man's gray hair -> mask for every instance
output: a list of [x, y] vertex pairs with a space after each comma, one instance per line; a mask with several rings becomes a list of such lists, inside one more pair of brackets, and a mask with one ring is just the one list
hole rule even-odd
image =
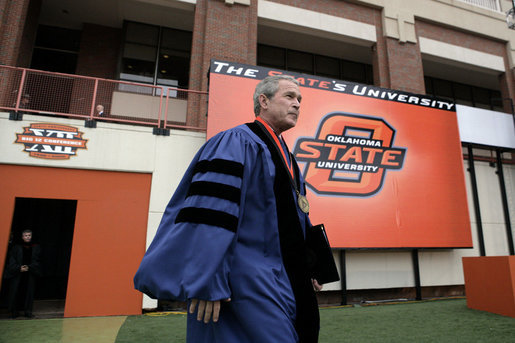
[[275, 75], [273, 76], [269, 76], [265, 78], [256, 86], [255, 91], [253, 96], [254, 104], [254, 112], [257, 117], [260, 113], [261, 107], [259, 101], [259, 95], [264, 94], [267, 98], [272, 99], [278, 90], [279, 86], [279, 80], [286, 80], [292, 82], [298, 86], [299, 86], [299, 82], [290, 76], [284, 75]]

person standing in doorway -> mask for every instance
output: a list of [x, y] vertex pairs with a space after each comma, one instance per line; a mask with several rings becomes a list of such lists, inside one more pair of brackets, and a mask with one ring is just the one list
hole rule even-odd
[[24, 230], [22, 233], [22, 244], [14, 245], [9, 252], [5, 276], [4, 276], [9, 285], [8, 296], [8, 308], [12, 318], [18, 317], [19, 304], [23, 304], [23, 309], [25, 317], [32, 318], [33, 316], [32, 312], [36, 278], [41, 275], [41, 268], [40, 261], [41, 251], [40, 246], [32, 242], [32, 230]]

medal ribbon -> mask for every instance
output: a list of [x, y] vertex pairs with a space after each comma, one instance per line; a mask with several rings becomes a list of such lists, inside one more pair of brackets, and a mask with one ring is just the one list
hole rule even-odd
[[[277, 153], [280, 153], [280, 157], [283, 165], [289, 172], [291, 177], [288, 178], [293, 189], [294, 189], [297, 196], [297, 203], [302, 212], [309, 213], [309, 203], [306, 197], [300, 193], [299, 188], [300, 184], [295, 183], [295, 175], [293, 165], [294, 164], [293, 155], [289, 154], [291, 163], [291, 166], [286, 158], [287, 154], [287, 148], [285, 142], [283, 147], [279, 140], [279, 138], [272, 129], [262, 118], [258, 116], [254, 122], [263, 134], [270, 140], [267, 144], [269, 146], [273, 144]], [[300, 176], [299, 179], [300, 182]]]
[[288, 163], [288, 160], [286, 156], [287, 152], [287, 151], [284, 150], [279, 138], [275, 133], [268, 123], [265, 122], [262, 118], [258, 116], [256, 120], [261, 123], [268, 132], [273, 140], [276, 146], [281, 153], [281, 154], [284, 164], [287, 168], [293, 180], [295, 178], [293, 169], [293, 165], [292, 163]]

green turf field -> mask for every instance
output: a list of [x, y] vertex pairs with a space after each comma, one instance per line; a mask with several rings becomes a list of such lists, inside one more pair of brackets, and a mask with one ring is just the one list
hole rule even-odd
[[[361, 306], [326, 308], [321, 308], [321, 326], [320, 343], [345, 342], [505, 342], [515, 342], [515, 319], [486, 312], [469, 309], [464, 299], [454, 299], [369, 306]], [[186, 314], [170, 313], [154, 313], [150, 315], [59, 319], [0, 320], [0, 342], [10, 343], [41, 342], [84, 343], [82, 342], [107, 343], [185, 342]]]

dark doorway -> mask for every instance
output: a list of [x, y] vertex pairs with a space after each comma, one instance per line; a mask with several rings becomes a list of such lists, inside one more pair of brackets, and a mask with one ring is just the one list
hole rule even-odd
[[[76, 212], [77, 200], [71, 200], [27, 198], [16, 198], [11, 230], [11, 238], [8, 246], [21, 243], [21, 234], [24, 229], [31, 229], [33, 233], [33, 242], [41, 246], [41, 263], [43, 275], [37, 280], [34, 298], [34, 314], [38, 317], [38, 309], [43, 312], [64, 312], [64, 302], [66, 295]], [[6, 285], [2, 285], [2, 293], [5, 298], [5, 291]], [[5, 299], [1, 302], [5, 305]]]

